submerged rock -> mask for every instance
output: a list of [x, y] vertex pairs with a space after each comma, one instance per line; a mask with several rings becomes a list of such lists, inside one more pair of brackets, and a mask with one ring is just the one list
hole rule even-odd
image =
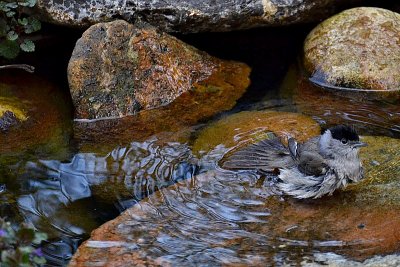
[[[366, 167], [366, 178], [364, 182], [348, 187], [345, 191], [337, 192], [332, 196], [316, 200], [299, 201], [288, 198], [284, 200], [274, 196], [268, 185], [269, 181], [264, 181], [253, 173], [235, 172], [219, 170], [207, 172], [154, 193], [116, 218], [92, 232], [91, 238], [81, 245], [71, 261], [70, 266], [85, 266], [92, 263], [98, 266], [146, 264], [160, 266], [174, 265], [195, 266], [203, 264], [245, 264], [255, 266], [264, 266], [266, 261], [279, 265], [300, 263], [306, 255], [308, 263], [321, 260], [316, 254], [328, 251], [360, 261], [377, 254], [392, 253], [398, 250], [399, 237], [397, 232], [400, 221], [398, 214], [400, 210], [400, 164], [398, 160], [400, 151], [400, 140], [384, 137], [364, 137], [370, 146], [361, 150], [361, 156]], [[387, 262], [387, 259], [375, 259], [375, 262]]]
[[368, 7], [361, 7], [347, 10], [334, 16], [317, 26], [308, 36], [304, 45], [304, 60], [305, 67], [312, 76], [312, 80], [318, 84], [327, 86], [371, 90], [379, 90], [386, 91], [391, 90], [400, 91], [400, 85], [400, 40], [400, 14], [384, 9]]
[[39, 0], [37, 4], [42, 20], [46, 20], [51, 22], [68, 26], [86, 26], [95, 23], [109, 21], [115, 18], [122, 18], [130, 22], [143, 21], [150, 23], [165, 31], [175, 31], [184, 33], [206, 31], [225, 31], [250, 28], [261, 26], [273, 26], [303, 22], [317, 21], [333, 13], [339, 4], [348, 4], [355, 1], [311, 0], [250, 0], [246, 1], [238, 0], [208, 0], [204, 1], [192, 0], [177, 1], [173, 0], [161, 1], [136, 0], [116, 1], [85, 0], [81, 1], [68, 0], [62, 1]]
[[294, 137], [300, 141], [305, 141], [311, 137], [320, 134], [320, 126], [310, 117], [295, 113], [267, 111], [244, 111], [223, 118], [201, 131], [193, 146], [193, 152], [207, 152], [219, 145], [223, 145], [228, 148], [240, 143], [243, 145], [259, 140], [265, 139], [269, 133], [273, 133], [280, 137], [285, 141], [289, 137]]
[[324, 123], [328, 127], [340, 124], [348, 124], [354, 122], [354, 127], [360, 132], [367, 134], [373, 134], [395, 136], [400, 137], [400, 95], [398, 92], [374, 91], [333, 90], [316, 86], [308, 81], [302, 74], [298, 67], [292, 66], [289, 70], [281, 86], [280, 93], [283, 98], [288, 99], [296, 106], [297, 111], [312, 117], [316, 120]]
[[[68, 70], [68, 77], [70, 89], [76, 112], [76, 118], [83, 119], [90, 119], [120, 117], [133, 114], [140, 110], [156, 108], [170, 103], [183, 93], [195, 89], [197, 84], [208, 79], [228, 66], [246, 68], [244, 64], [219, 60], [186, 44], [172, 36], [158, 31], [149, 25], [133, 25], [120, 20], [109, 23], [100, 23], [89, 28], [78, 41], [69, 63]], [[208, 86], [214, 86], [211, 80]]]
[[70, 125], [71, 115], [70, 107], [67, 105], [69, 98], [62, 93], [60, 89], [36, 76], [22, 72], [8, 71], [3, 71], [0, 76], [0, 128], [7, 131], [0, 132], [0, 164], [4, 163], [8, 156], [16, 160], [23, 160], [17, 156], [21, 151], [24, 157], [30, 157], [28, 151], [36, 151], [43, 157], [60, 155], [64, 154], [70, 137], [71, 129]]

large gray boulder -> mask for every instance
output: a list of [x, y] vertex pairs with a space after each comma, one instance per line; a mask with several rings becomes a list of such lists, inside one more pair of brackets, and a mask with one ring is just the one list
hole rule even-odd
[[165, 31], [176, 32], [224, 31], [274, 25], [291, 24], [301, 22], [317, 21], [326, 17], [334, 12], [337, 6], [344, 3], [348, 4], [358, 0], [228, 0], [185, 0], [181, 1], [171, 0], [113, 0], [82, 0], [78, 1], [72, 0], [38, 0], [38, 7], [43, 19], [55, 23], [70, 26], [87, 26], [95, 23], [109, 21], [119, 17], [131, 22], [140, 20], [145, 21]]

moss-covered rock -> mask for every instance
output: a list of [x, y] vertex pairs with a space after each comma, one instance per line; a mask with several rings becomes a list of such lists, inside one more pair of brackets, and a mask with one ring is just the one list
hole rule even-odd
[[228, 148], [239, 144], [243, 145], [267, 138], [269, 133], [273, 133], [280, 137], [285, 141], [285, 137], [291, 136], [300, 141], [304, 141], [316, 135], [320, 134], [320, 126], [311, 118], [300, 114], [294, 113], [267, 111], [244, 111], [221, 119], [201, 131], [193, 146], [193, 151], [196, 153], [203, 151], [207, 152], [219, 145], [223, 145]]
[[334, 16], [317, 26], [308, 36], [304, 45], [304, 61], [305, 67], [312, 75], [314, 80], [318, 83], [341, 87], [388, 91], [389, 90], [400, 90], [400, 44], [400, 14], [384, 9], [368, 7], [362, 7], [347, 10]]
[[[25, 153], [29, 151], [40, 154], [43, 157], [61, 155], [65, 155], [68, 142], [71, 136], [71, 113], [68, 96], [64, 95], [61, 90], [52, 84], [43, 80], [43, 78], [22, 72], [5, 71], [0, 74], [0, 123], [9, 123], [6, 131], [0, 131], [0, 164], [4, 163], [3, 160], [21, 160], [21, 153], [28, 158], [30, 153]], [[13, 127], [14, 123], [18, 126]]]
[[27, 120], [27, 115], [22, 103], [16, 98], [11, 96], [0, 96], [0, 132], [4, 132], [14, 125], [16, 125], [21, 122]]

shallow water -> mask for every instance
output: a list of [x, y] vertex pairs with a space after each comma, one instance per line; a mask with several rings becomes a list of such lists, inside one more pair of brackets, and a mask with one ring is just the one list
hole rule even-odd
[[[51, 240], [42, 247], [52, 265], [65, 265], [81, 242], [88, 237], [92, 230], [149, 196], [143, 204], [148, 212], [140, 215], [130, 229], [129, 235], [141, 237], [138, 245], [149, 257], [175, 264], [247, 264], [260, 265], [266, 262], [279, 265], [285, 263], [298, 264], [308, 255], [311, 259], [314, 252], [333, 252], [357, 258], [364, 252], [355, 250], [365, 244], [347, 242], [342, 236], [330, 233], [329, 227], [337, 218], [328, 216], [330, 210], [344, 207], [341, 217], [356, 212], [351, 205], [354, 193], [336, 195], [321, 202], [302, 203], [276, 196], [268, 181], [253, 173], [233, 173], [218, 169], [217, 162], [228, 149], [218, 145], [204, 154], [192, 153], [192, 147], [201, 130], [212, 122], [230, 114], [245, 110], [272, 110], [298, 112], [311, 116], [324, 128], [334, 124], [345, 123], [354, 125], [362, 135], [384, 135], [400, 139], [400, 98], [381, 99], [371, 95], [354, 95], [322, 90], [308, 83], [296, 66], [301, 43], [309, 28], [289, 28], [285, 31], [273, 29], [212, 35], [213, 44], [189, 36], [184, 38], [217, 56], [244, 61], [253, 67], [251, 87], [234, 107], [218, 104], [215, 109], [230, 109], [221, 113], [200, 109], [201, 116], [186, 112], [181, 116], [175, 116], [181, 108], [165, 109], [160, 113], [165, 122], [158, 127], [152, 127], [153, 113], [141, 116], [150, 119], [125, 118], [120, 120], [91, 123], [71, 122], [70, 101], [63, 93], [47, 106], [32, 107], [38, 127], [33, 130], [19, 129], [1, 136], [0, 183], [3, 187], [0, 192], [0, 214], [17, 223], [23, 220], [32, 223], [36, 228], [49, 234]], [[65, 91], [65, 80], [60, 80], [55, 88], [47, 83], [50, 78], [36, 77], [21, 83], [20, 74], [13, 73], [2, 76], [2, 82], [21, 88], [36, 84], [38, 88], [54, 88], [49, 92]], [[316, 228], [311, 217], [304, 216], [321, 210]], [[197, 99], [207, 108], [215, 100]], [[400, 177], [400, 171], [394, 170], [393, 177]], [[190, 106], [190, 96], [182, 100]], [[176, 187], [167, 187], [177, 182], [182, 185]], [[37, 98], [48, 96], [48, 90]], [[227, 41], [233, 45], [225, 50]], [[109, 246], [105, 243], [92, 246]], [[43, 142], [33, 142], [43, 137]], [[155, 234], [153, 229], [162, 229]], [[171, 117], [163, 116], [172, 113]]]

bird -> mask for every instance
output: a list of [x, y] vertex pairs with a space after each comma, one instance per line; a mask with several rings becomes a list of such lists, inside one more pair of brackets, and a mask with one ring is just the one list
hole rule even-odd
[[346, 125], [339, 125], [326, 129], [321, 135], [312, 138], [303, 143], [298, 142], [293, 138], [288, 138], [287, 147], [276, 137], [264, 140], [234, 152], [222, 160], [222, 168], [233, 170], [255, 170], [263, 174], [275, 175], [274, 184], [283, 194], [299, 199], [319, 198], [325, 195], [331, 195], [336, 189], [344, 188], [350, 183], [354, 183], [362, 180], [364, 176], [364, 172], [362, 164], [359, 158], [359, 149], [368, 145], [361, 141], [354, 128]]

